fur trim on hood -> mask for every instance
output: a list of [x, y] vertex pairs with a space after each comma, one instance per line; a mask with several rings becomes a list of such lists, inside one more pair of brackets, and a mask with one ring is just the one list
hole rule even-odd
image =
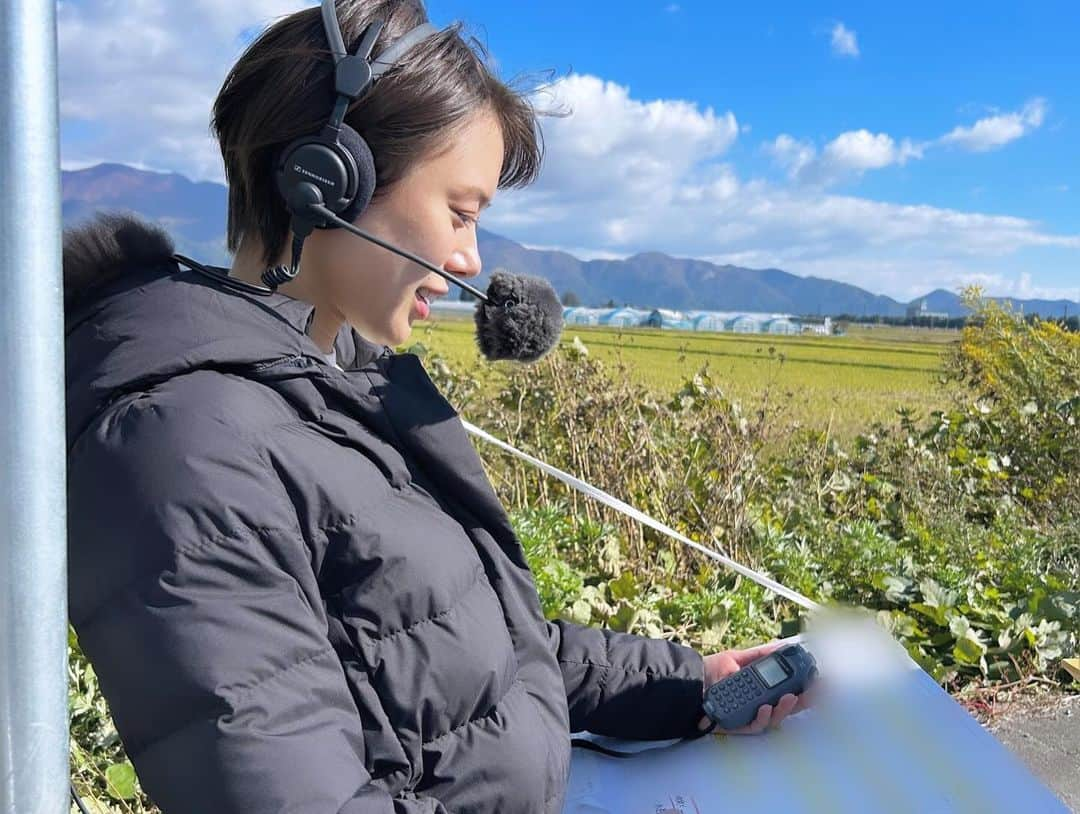
[[159, 265], [168, 262], [175, 249], [173, 240], [161, 227], [143, 220], [134, 214], [122, 212], [98, 213], [88, 222], [63, 230], [63, 271], [65, 312], [69, 312], [99, 287], [119, 278], [128, 270]]
[[[163, 229], [127, 213], [109, 213], [65, 231], [63, 245], [68, 438], [71, 445], [102, 409], [120, 395], [162, 385], [167, 380], [199, 371], [229, 371], [249, 376], [269, 365], [282, 376], [307, 376], [312, 367], [329, 366], [325, 353], [307, 334], [315, 309], [311, 303], [277, 292], [263, 297], [234, 292], [184, 267], [172, 258], [174, 243]], [[359, 368], [388, 353], [390, 349], [362, 338], [348, 323], [342, 324], [334, 343], [338, 364], [347, 369]]]

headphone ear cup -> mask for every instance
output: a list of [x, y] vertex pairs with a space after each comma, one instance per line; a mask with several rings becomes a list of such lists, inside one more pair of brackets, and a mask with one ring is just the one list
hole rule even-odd
[[[276, 180], [278, 189], [292, 214], [304, 217], [303, 213], [298, 213], [296, 207], [303, 207], [310, 199], [308, 194], [312, 187], [318, 189], [323, 204], [341, 218], [351, 223], [366, 208], [373, 195], [375, 187], [375, 172], [373, 155], [365, 140], [351, 127], [342, 124], [336, 143], [322, 136], [301, 137], [289, 144], [281, 153], [276, 166]], [[307, 216], [318, 228], [339, 228], [331, 223], [321, 224], [321, 215]]]
[[294, 208], [305, 200], [307, 195], [300, 195], [301, 187], [316, 188], [319, 193], [320, 201], [333, 211], [339, 211], [352, 199], [355, 188], [355, 174], [349, 156], [344, 154], [339, 146], [318, 136], [306, 136], [293, 141], [280, 154], [274, 171], [277, 187], [292, 214], [305, 216]]
[[[373, 155], [367, 142], [352, 128], [346, 124], [342, 124], [338, 140], [339, 145], [352, 157], [356, 171], [356, 195], [338, 214], [340, 218], [351, 223], [364, 211], [370, 202], [376, 186], [376, 175]], [[332, 223], [325, 228], [338, 228]]]

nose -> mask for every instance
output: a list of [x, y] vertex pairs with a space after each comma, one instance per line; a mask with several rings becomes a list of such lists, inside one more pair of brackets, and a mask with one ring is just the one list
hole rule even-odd
[[476, 243], [472, 241], [469, 245], [461, 246], [455, 249], [443, 267], [447, 271], [465, 279], [477, 276], [481, 271], [482, 263]]

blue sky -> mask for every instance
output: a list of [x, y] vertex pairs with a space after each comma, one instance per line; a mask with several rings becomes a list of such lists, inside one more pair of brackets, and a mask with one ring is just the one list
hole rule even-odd
[[[840, 279], [904, 299], [932, 289], [978, 282], [995, 295], [1080, 297], [1080, 98], [1080, 61], [1073, 57], [1080, 34], [1080, 4], [872, 4], [858, 3], [725, 4], [710, 2], [497, 2], [493, 0], [428, 0], [429, 15], [440, 26], [460, 19], [487, 45], [502, 78], [551, 71], [546, 99], [574, 109], [568, 119], [541, 119], [548, 147], [544, 176], [529, 190], [500, 192], [483, 225], [527, 245], [565, 249], [583, 257], [617, 257], [648, 250]], [[60, 2], [62, 152], [67, 168], [109, 159], [220, 182], [220, 156], [206, 134], [207, 111], [228, 66], [248, 39], [274, 17], [313, 3], [300, 0], [237, 0], [225, 6], [206, 0], [180, 4], [159, 0], [121, 6], [102, 0]], [[96, 89], [136, 71], [142, 76], [114, 94]], [[142, 111], [135, 134], [120, 128], [132, 109]], [[146, 45], [142, 63], [124, 51], [131, 40]], [[179, 36], [198, 27], [200, 39]]]
[[[504, 3], [493, 0], [434, 0], [428, 8], [435, 21], [475, 20], [504, 73], [550, 68], [596, 75], [629, 86], [636, 99], [679, 98], [733, 113], [752, 130], [730, 150], [727, 158], [754, 172], [770, 172], [770, 163], [757, 147], [785, 133], [822, 143], [845, 131], [863, 129], [924, 141], [999, 111], [1019, 110], [1030, 98], [1046, 98], [1049, 110], [1039, 131], [1000, 149], [971, 156], [947, 150], [921, 161], [880, 171], [844, 187], [884, 200], [1024, 215], [1064, 230], [1080, 231], [1080, 58], [1080, 5], [1076, 3], [858, 3], [816, 4], [587, 2]], [[831, 47], [832, 31], [838, 22], [854, 33], [858, 56], [838, 56]]]

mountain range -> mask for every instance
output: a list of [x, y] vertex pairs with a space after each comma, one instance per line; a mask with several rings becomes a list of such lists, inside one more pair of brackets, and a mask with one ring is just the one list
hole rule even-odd
[[[904, 316], [908, 304], [849, 284], [817, 277], [802, 277], [775, 268], [752, 269], [672, 256], [658, 252], [644, 252], [619, 260], [582, 260], [562, 251], [532, 249], [481, 228], [477, 237], [485, 271], [473, 284], [482, 290], [490, 271], [500, 269], [547, 278], [560, 294], [571, 292], [585, 305], [612, 303], [650, 308], [777, 312], [806, 315]], [[100, 210], [128, 210], [163, 226], [173, 238], [177, 251], [210, 265], [229, 266], [232, 260], [226, 248], [227, 187], [211, 182], [194, 182], [177, 173], [151, 172], [116, 163], [104, 163], [84, 169], [62, 172], [62, 213], [65, 227], [73, 225]], [[1025, 312], [1054, 316], [1080, 313], [1080, 304], [1064, 300], [1013, 300], [1013, 305]], [[925, 300], [927, 311], [962, 317], [965, 311], [958, 295], [940, 288], [914, 300]]]

